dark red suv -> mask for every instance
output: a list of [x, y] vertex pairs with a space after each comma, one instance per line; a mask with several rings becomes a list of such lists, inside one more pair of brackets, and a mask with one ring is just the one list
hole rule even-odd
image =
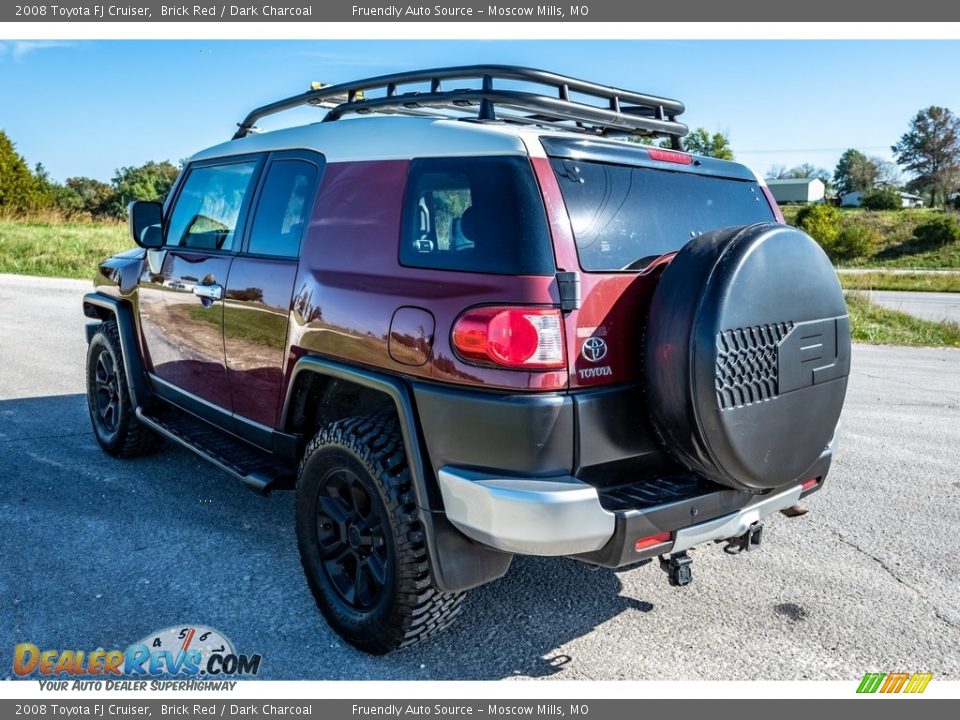
[[[107, 453], [127, 457], [153, 451], [165, 437], [186, 446], [259, 491], [296, 487], [296, 526], [304, 571], [320, 608], [337, 633], [361, 649], [378, 654], [424, 639], [452, 621], [465, 591], [504, 575], [514, 554], [565, 556], [612, 568], [659, 559], [674, 585], [691, 581], [689, 548], [712, 540], [745, 550], [760, 544], [760, 521], [823, 486], [850, 368], [849, 326], [843, 296], [830, 262], [812, 239], [785, 225], [764, 183], [739, 164], [686, 154], [682, 147], [682, 103], [519, 67], [481, 66], [398, 74], [313, 90], [253, 111], [232, 140], [191, 157], [165, 203], [133, 202], [129, 218], [136, 249], [104, 261], [83, 307], [88, 318], [88, 403], [96, 437]], [[303, 104], [328, 110], [317, 124], [263, 133], [253, 127], [258, 118]]]

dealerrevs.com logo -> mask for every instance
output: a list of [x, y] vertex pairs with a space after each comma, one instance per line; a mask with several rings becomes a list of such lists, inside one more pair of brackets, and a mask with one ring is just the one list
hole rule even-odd
[[[32, 643], [21, 643], [15, 646], [13, 666], [15, 676], [26, 677], [84, 679], [136, 678], [175, 677], [207, 680], [255, 676], [259, 671], [262, 655], [237, 653], [229, 639], [217, 630], [201, 626], [174, 626], [153, 633], [123, 650], [115, 649], [75, 650], [43, 649]], [[113, 682], [118, 687], [106, 689], [130, 689]]]
[[884, 694], [922, 694], [932, 678], [932, 673], [916, 673], [897, 672], [893, 673], [866, 673], [855, 692], [863, 694], [879, 693]]

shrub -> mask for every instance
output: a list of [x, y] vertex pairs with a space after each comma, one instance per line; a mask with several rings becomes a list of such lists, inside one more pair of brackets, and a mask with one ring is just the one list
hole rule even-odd
[[952, 242], [960, 241], [960, 226], [952, 215], [943, 215], [917, 226], [914, 230], [913, 235], [917, 240], [926, 245], [945, 245]]
[[840, 231], [841, 212], [837, 208], [830, 205], [806, 205], [798, 213], [795, 220], [796, 226], [815, 239], [829, 253], [828, 247], [834, 246]]
[[902, 200], [898, 191], [891, 188], [877, 188], [861, 195], [861, 206], [867, 209], [874, 210], [895, 210], [902, 209]]
[[877, 244], [879, 237], [875, 229], [861, 224], [853, 223], [841, 227], [832, 246], [824, 248], [832, 260], [849, 260], [870, 254]]

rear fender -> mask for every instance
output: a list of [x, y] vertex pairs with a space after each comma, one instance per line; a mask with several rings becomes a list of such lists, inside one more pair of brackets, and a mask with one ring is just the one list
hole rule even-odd
[[460, 592], [486, 583], [504, 575], [510, 566], [512, 555], [492, 550], [474, 543], [457, 530], [446, 517], [433, 473], [426, 461], [426, 450], [422, 441], [412, 394], [407, 385], [396, 378], [338, 364], [314, 357], [301, 357], [294, 366], [289, 382], [281, 419], [281, 427], [286, 428], [292, 411], [294, 390], [299, 376], [304, 373], [316, 373], [345, 383], [354, 383], [385, 395], [394, 406], [401, 431], [419, 517], [424, 528], [424, 540], [430, 562], [431, 579], [435, 587], [442, 592]]

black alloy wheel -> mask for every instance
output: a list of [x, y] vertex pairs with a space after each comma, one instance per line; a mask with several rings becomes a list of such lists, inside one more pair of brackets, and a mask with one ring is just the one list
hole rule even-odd
[[344, 467], [334, 467], [329, 470], [321, 480], [316, 498], [316, 522], [317, 542], [322, 554], [324, 568], [335, 590], [343, 601], [360, 611], [368, 611], [375, 606], [386, 585], [389, 561], [383, 514], [352, 469]]

